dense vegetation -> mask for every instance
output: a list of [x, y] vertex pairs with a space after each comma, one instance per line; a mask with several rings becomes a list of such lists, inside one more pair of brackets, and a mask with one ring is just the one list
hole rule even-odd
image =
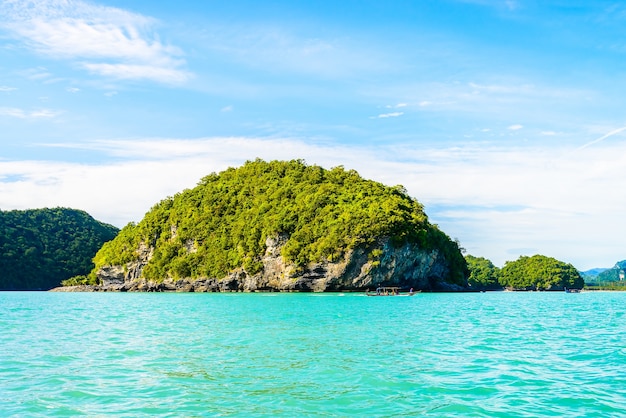
[[604, 271], [598, 274], [596, 281], [599, 282], [617, 282], [624, 280], [624, 273], [626, 270], [626, 260], [624, 260], [616, 263], [614, 267], [610, 269]]
[[626, 279], [624, 278], [626, 270], [626, 259], [618, 262], [611, 268], [595, 269], [591, 271], [587, 272], [583, 276], [586, 288], [593, 290], [615, 290], [626, 291]]
[[471, 289], [476, 290], [492, 290], [501, 289], [502, 287], [499, 283], [498, 276], [499, 278], [499, 269], [488, 259], [481, 257], [475, 257], [471, 255], [466, 255], [465, 257], [470, 274], [468, 279], [468, 283]]
[[154, 247], [154, 255], [142, 272], [145, 278], [159, 282], [167, 277], [179, 278], [222, 277], [242, 266], [251, 275], [262, 269], [261, 257], [266, 252], [266, 238], [281, 235], [287, 239], [281, 255], [300, 268], [312, 262], [339, 260], [346, 251], [361, 245], [372, 249], [371, 255], [375, 262], [380, 253], [376, 248], [381, 237], [389, 237], [393, 244], [416, 243], [426, 249], [439, 248], [453, 266], [449, 282], [463, 283], [466, 276], [466, 264], [457, 244], [428, 220], [421, 204], [409, 196], [402, 186], [391, 187], [362, 178], [354, 171], [338, 167], [328, 170], [296, 160], [287, 162], [254, 160], [240, 167], [204, 177], [195, 188], [181, 192], [156, 204], [138, 224], [130, 224], [124, 227], [116, 239], [104, 245], [95, 258], [96, 268], [105, 265], [122, 265], [137, 258], [136, 251], [142, 243]]
[[564, 288], [575, 288], [579, 289], [584, 286], [584, 282], [578, 270], [573, 266], [557, 260], [553, 258], [540, 255], [535, 255], [531, 257], [523, 256], [515, 261], [505, 263], [504, 267], [500, 270], [499, 279], [500, 284], [505, 287], [515, 289], [538, 290], [561, 290]]
[[61, 281], [77, 275], [86, 275], [93, 267], [92, 258], [104, 242], [113, 239], [118, 232], [117, 228], [97, 221], [83, 211], [63, 208], [16, 211], [0, 211], [0, 290], [46, 290], [60, 285]]

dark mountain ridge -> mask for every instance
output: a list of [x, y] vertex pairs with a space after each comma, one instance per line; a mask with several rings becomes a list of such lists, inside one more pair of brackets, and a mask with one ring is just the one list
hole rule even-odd
[[92, 259], [103, 243], [114, 238], [119, 231], [116, 227], [98, 221], [83, 211], [66, 208], [0, 211], [0, 290], [46, 290], [60, 285], [62, 281], [74, 276], [87, 274], [93, 267]]

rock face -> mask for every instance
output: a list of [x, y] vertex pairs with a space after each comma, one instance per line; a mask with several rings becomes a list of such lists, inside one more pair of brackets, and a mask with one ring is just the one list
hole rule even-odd
[[267, 237], [265, 254], [262, 260], [263, 268], [259, 274], [249, 275], [242, 267], [222, 278], [188, 278], [180, 279], [166, 278], [159, 283], [142, 279], [142, 271], [152, 256], [154, 249], [144, 243], [140, 246], [137, 259], [123, 266], [103, 266], [96, 273], [102, 285], [95, 289], [82, 289], [86, 290], [117, 291], [163, 291], [186, 292], [228, 292], [237, 291], [248, 292], [281, 291], [320, 292], [329, 291], [361, 291], [381, 285], [424, 290], [455, 291], [464, 289], [460, 286], [446, 283], [445, 279], [449, 274], [449, 263], [436, 249], [428, 251], [410, 243], [396, 248], [387, 240], [383, 240], [377, 247], [382, 249], [379, 255], [374, 257], [370, 248], [358, 248], [347, 252], [341, 260], [311, 264], [303, 268], [285, 262], [281, 254], [281, 249], [287, 240], [286, 236]]

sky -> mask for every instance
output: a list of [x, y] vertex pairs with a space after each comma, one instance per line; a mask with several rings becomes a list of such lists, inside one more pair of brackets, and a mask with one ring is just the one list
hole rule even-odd
[[259, 158], [266, 160], [300, 159], [327, 168], [339, 166], [358, 171], [362, 177], [391, 185], [403, 185], [424, 207], [429, 218], [473, 256], [489, 258], [497, 267], [526, 255], [542, 254], [572, 264], [580, 270], [610, 266], [626, 258], [624, 210], [626, 199], [626, 2], [598, 0], [425, 0], [367, 1], [242, 0], [189, 2], [163, 2], [143, 0], [0, 0], [0, 210], [25, 209], [61, 206], [85, 210], [95, 218], [119, 227], [141, 220], [156, 202], [196, 185], [203, 176]]

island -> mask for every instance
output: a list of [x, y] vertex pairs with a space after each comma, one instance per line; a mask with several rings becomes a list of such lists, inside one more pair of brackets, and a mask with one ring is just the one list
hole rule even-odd
[[381, 286], [420, 290], [458, 291], [467, 289], [468, 268], [459, 245], [435, 225], [430, 223], [422, 205], [401, 186], [388, 186], [363, 178], [355, 171], [338, 167], [327, 169], [298, 160], [269, 162], [258, 159], [240, 166], [206, 176], [193, 188], [182, 191], [155, 204], [140, 222], [127, 224], [114, 239], [104, 244], [94, 257], [94, 269], [78, 283], [78, 290], [215, 292], [299, 291], [303, 292], [360, 291]]
[[0, 290], [47, 290], [61, 285], [63, 281], [75, 276], [87, 275], [93, 268], [92, 259], [104, 242], [112, 240], [120, 230], [111, 225], [98, 221], [84, 211], [70, 208], [43, 208], [37, 209], [0, 211]]

